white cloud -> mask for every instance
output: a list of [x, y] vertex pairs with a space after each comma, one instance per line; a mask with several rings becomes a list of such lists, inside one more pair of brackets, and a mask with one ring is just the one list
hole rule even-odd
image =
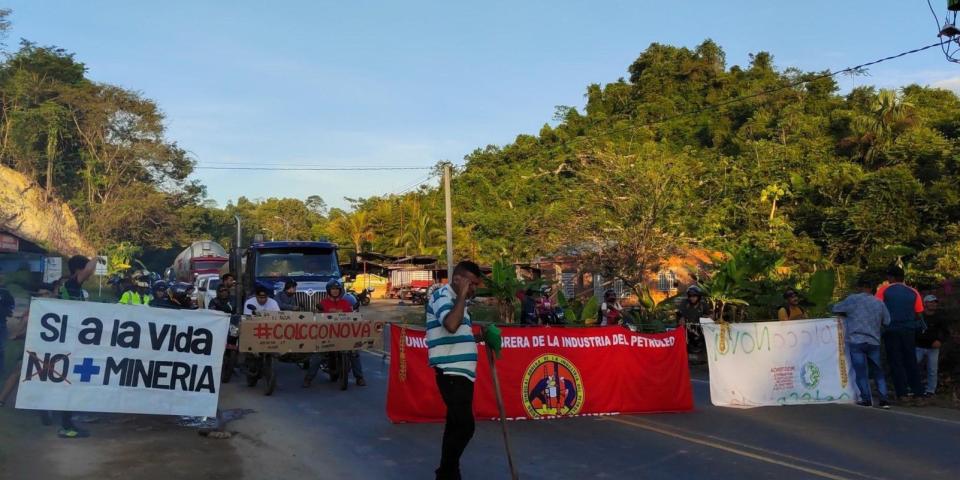
[[932, 84], [933, 88], [934, 87], [950, 90], [960, 95], [960, 75], [955, 77], [949, 78], [937, 81]]

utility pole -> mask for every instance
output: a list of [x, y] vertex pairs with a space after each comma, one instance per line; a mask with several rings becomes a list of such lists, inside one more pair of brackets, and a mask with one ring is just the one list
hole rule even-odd
[[449, 162], [444, 164], [443, 171], [445, 198], [446, 226], [446, 240], [447, 260], [448, 282], [452, 282], [454, 265], [453, 254], [453, 226], [451, 200], [451, 174], [452, 166]]
[[236, 223], [236, 240], [235, 240], [233, 260], [235, 270], [231, 271], [237, 284], [234, 292], [234, 307], [235, 311], [242, 313], [242, 309], [244, 293], [242, 265], [242, 255], [241, 244], [242, 240], [241, 219], [239, 215], [234, 215]]

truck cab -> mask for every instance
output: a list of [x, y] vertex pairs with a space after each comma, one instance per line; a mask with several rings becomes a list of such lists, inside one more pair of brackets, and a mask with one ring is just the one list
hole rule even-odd
[[281, 293], [286, 279], [297, 281], [297, 300], [301, 311], [316, 311], [320, 301], [326, 294], [325, 286], [329, 280], [342, 278], [337, 255], [338, 245], [329, 242], [295, 241], [274, 241], [272, 242], [255, 242], [247, 248], [244, 258], [243, 287], [248, 297], [257, 285], [265, 286], [273, 297]]

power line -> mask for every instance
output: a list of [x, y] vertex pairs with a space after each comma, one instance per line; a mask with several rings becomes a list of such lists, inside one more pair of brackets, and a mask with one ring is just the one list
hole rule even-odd
[[423, 184], [433, 179], [435, 175], [432, 173], [426, 177], [419, 180], [413, 183], [401, 188], [399, 191], [385, 195], [386, 196], [400, 196], [405, 194], [419, 187]]
[[258, 166], [254, 167], [246, 166], [195, 166], [194, 169], [217, 170], [249, 170], [272, 171], [398, 171], [421, 170], [430, 170], [435, 167], [412, 167], [390, 166], [364, 167], [278, 167]]

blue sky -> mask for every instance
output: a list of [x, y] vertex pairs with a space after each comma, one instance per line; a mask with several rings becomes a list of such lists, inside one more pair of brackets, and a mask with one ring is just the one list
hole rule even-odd
[[[14, 10], [10, 48], [21, 38], [66, 48], [88, 67], [90, 78], [137, 90], [158, 103], [167, 115], [168, 136], [192, 153], [201, 166], [284, 164], [328, 166], [425, 166], [447, 158], [459, 164], [473, 148], [511, 142], [518, 133], [535, 133], [551, 118], [556, 105], [583, 106], [586, 85], [615, 81], [651, 42], [694, 46], [709, 36], [725, 49], [729, 65], [746, 63], [750, 52], [771, 51], [779, 68], [794, 66], [807, 70], [839, 69], [936, 42], [935, 23], [924, 0], [766, 1], [485, 1], [481, 2], [363, 1], [57, 1], [31, 0], [3, 2]], [[344, 206], [343, 198], [396, 192], [426, 177], [426, 171], [354, 172], [281, 172], [198, 170], [194, 176], [208, 186], [208, 195], [221, 205], [244, 194], [249, 198], [322, 196], [331, 206]], [[934, 49], [874, 67], [856, 82], [896, 87], [913, 82], [960, 89], [960, 66], [947, 63], [939, 50]], [[941, 14], [946, 0], [933, 0]], [[841, 78], [845, 89], [852, 80]]]

